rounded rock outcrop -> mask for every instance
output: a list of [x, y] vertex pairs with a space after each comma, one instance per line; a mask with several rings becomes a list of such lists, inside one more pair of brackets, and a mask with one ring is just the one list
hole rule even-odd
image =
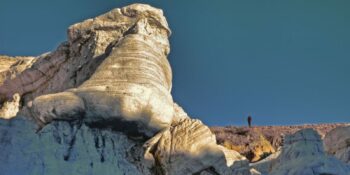
[[205, 125], [199, 120], [187, 118], [174, 125], [172, 125], [170, 129], [163, 130], [144, 144], [146, 151], [146, 157], [149, 157], [154, 163], [156, 168], [155, 170], [155, 174], [159, 174], [176, 175], [181, 174], [185, 175], [196, 174], [213, 174], [228, 175], [232, 174], [245, 175], [250, 175], [249, 162], [246, 158], [235, 151], [227, 149], [223, 146], [217, 145], [215, 136], [206, 125]]
[[272, 171], [268, 174], [273, 175], [279, 175], [283, 174], [290, 175], [309, 175], [332, 174], [346, 174], [350, 171], [348, 166], [343, 163], [335, 158], [336, 157], [329, 156], [325, 154], [320, 135], [313, 129], [304, 129], [299, 131], [294, 134], [286, 136], [282, 150], [278, 157], [273, 161], [275, 161], [271, 167]]

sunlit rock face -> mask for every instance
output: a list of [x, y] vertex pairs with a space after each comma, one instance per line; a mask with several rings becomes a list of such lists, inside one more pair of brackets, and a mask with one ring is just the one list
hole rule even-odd
[[[84, 113], [85, 121], [89, 123], [99, 123], [103, 126], [103, 122], [110, 124], [114, 122], [123, 122], [134, 123], [137, 127], [138, 131], [150, 136], [162, 129], [168, 127], [171, 123], [174, 115], [173, 102], [172, 98], [170, 94], [172, 83], [172, 77], [171, 68], [167, 59], [169, 51], [169, 45], [168, 38], [170, 31], [161, 10], [148, 6], [135, 4], [121, 9], [114, 10], [93, 20], [88, 20], [78, 24], [73, 25], [69, 30], [70, 40], [76, 40], [77, 36], [91, 29], [105, 25], [103, 29], [108, 31], [102, 32], [98, 31], [97, 35], [103, 37], [105, 33], [110, 31], [108, 23], [113, 19], [117, 19], [111, 23], [117, 23], [127, 28], [120, 37], [114, 37], [114, 41], [108, 38], [111, 42], [107, 48], [108, 54], [89, 79], [75, 89], [70, 89], [65, 92], [40, 96], [35, 99], [31, 105], [31, 110], [34, 117], [40, 123], [44, 125], [55, 119], [75, 119], [78, 114]], [[111, 30], [115, 29], [111, 26]]]
[[5, 81], [13, 79], [22, 72], [33, 64], [34, 60], [34, 57], [14, 57], [4, 56], [0, 55], [0, 84], [3, 84]]
[[249, 128], [219, 127], [210, 128], [215, 134], [217, 138], [218, 143], [223, 146], [229, 149], [234, 150], [245, 156], [252, 162], [256, 162], [263, 159], [269, 155], [275, 152], [275, 148], [272, 145], [269, 140], [266, 139], [263, 132], [259, 131], [258, 128]]
[[[7, 82], [11, 81], [32, 65], [34, 61], [34, 57], [17, 57], [1, 56], [0, 54], [0, 85], [4, 84]], [[13, 95], [9, 98], [8, 98], [3, 94], [1, 92], [5, 88], [0, 88], [0, 114], [0, 118], [3, 118], [8, 119], [13, 117], [16, 116], [16, 115], [20, 108], [20, 95], [16, 93], [10, 94]], [[15, 87], [7, 87], [7, 89], [13, 88]]]
[[239, 154], [216, 144], [216, 139], [207, 126], [198, 120], [191, 119], [183, 109], [173, 101], [171, 94], [172, 80], [171, 68], [167, 59], [170, 50], [168, 38], [171, 32], [161, 10], [144, 4], [135, 4], [122, 8], [118, 8], [100, 16], [72, 25], [68, 30], [68, 41], [61, 44], [55, 51], [37, 56], [29, 66], [16, 76], [1, 83], [0, 90], [1, 104], [6, 105], [16, 99], [16, 110], [8, 110], [19, 117], [8, 120], [0, 119], [0, 173], [37, 175], [52, 174], [75, 174], [79, 175], [94, 174], [155, 174], [159, 175], [176, 174], [205, 174], [209, 175], [226, 174], [246, 175], [257, 172], [249, 169], [247, 159]]
[[260, 161], [253, 163], [250, 164], [251, 169], [257, 170], [257, 171], [263, 175], [268, 175], [272, 170], [272, 169], [276, 163], [277, 159], [280, 156], [282, 148], [281, 146], [279, 150], [278, 150], [274, 153], [270, 155], [264, 159]]
[[238, 153], [236, 151], [230, 150], [216, 144], [216, 139], [208, 127], [198, 120], [192, 119], [185, 119], [180, 122], [169, 129], [159, 133], [147, 142], [144, 144], [147, 149], [146, 154], [153, 159], [157, 168], [156, 171], [159, 174], [167, 174], [171, 175], [184, 174], [197, 174], [201, 173], [214, 174], [237, 174], [246, 175], [250, 174], [249, 167], [249, 161]]
[[[349, 174], [349, 167], [344, 163], [324, 153], [320, 137], [314, 130], [302, 130], [286, 138], [283, 148], [263, 161], [250, 166], [248, 160], [237, 152], [218, 145], [214, 134], [199, 120], [191, 119], [183, 109], [173, 101], [171, 94], [172, 82], [172, 73], [167, 57], [170, 51], [168, 38], [170, 34], [170, 30], [161, 10], [144, 4], [134, 4], [123, 8], [118, 8], [100, 16], [72, 25], [68, 30], [68, 40], [60, 45], [55, 51], [35, 57], [15, 58], [0, 57], [4, 62], [0, 62], [0, 115], [4, 118], [18, 117], [10, 119], [0, 119], [0, 174], [54, 175], [67, 174], [81, 175], [96, 174], [113, 175], [117, 174], [148, 175], [190, 175], [194, 174], [205, 175], [242, 175], [259, 174], [284, 175]], [[338, 139], [339, 145], [343, 145], [342, 139]]]
[[334, 129], [328, 133], [326, 135], [324, 139], [325, 150], [330, 154], [333, 155], [344, 162], [350, 165], [350, 126], [345, 126], [347, 127], [339, 127]]
[[315, 175], [330, 174], [334, 175], [341, 174], [347, 175], [350, 171], [349, 166], [332, 156], [326, 155], [324, 150], [322, 141], [319, 134], [315, 130], [311, 129], [304, 129], [299, 131], [294, 134], [286, 136], [282, 150], [268, 157], [266, 161], [259, 162], [251, 165], [253, 167], [264, 174], [275, 175]]
[[[166, 56], [169, 52], [169, 48], [168, 37], [171, 33], [161, 10], [147, 5], [137, 4], [122, 8], [118, 8], [95, 18], [86, 20], [86, 21], [72, 25], [68, 30], [68, 41], [63, 43], [55, 50], [49, 53], [46, 53], [36, 57], [31, 57], [34, 61], [21, 73], [14, 77], [9, 81], [1, 82], [0, 89], [0, 102], [11, 101], [12, 97], [18, 92], [24, 105], [41, 95], [46, 94], [61, 92], [71, 88], [75, 88], [80, 86], [84, 82], [91, 77], [99, 66], [106, 58], [110, 53], [116, 44], [125, 36], [131, 34], [139, 34], [141, 41], [148, 41], [142, 46], [147, 46], [148, 50], [142, 55], [144, 59], [147, 55], [149, 65], [154, 65], [151, 69], [160, 64], [162, 64], [163, 73], [158, 71], [160, 79], [162, 74], [166, 75], [166, 82], [164, 85], [166, 89], [171, 89], [171, 70], [167, 70], [166, 60]], [[6, 70], [10, 66], [4, 66], [0, 65], [1, 70]], [[158, 56], [158, 52], [162, 53], [160, 57], [154, 58], [154, 56]], [[158, 64], [154, 63], [157, 59], [161, 60]], [[139, 48], [140, 44], [135, 44], [135, 48]], [[149, 56], [153, 54], [153, 57]]]

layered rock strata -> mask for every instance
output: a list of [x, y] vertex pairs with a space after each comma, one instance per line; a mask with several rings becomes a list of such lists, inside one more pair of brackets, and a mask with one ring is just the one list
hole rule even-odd
[[216, 144], [216, 139], [207, 126], [203, 125], [199, 120], [191, 119], [185, 119], [168, 129], [161, 132], [148, 141], [145, 145], [148, 148], [146, 153], [152, 156], [157, 166], [157, 172], [160, 174], [167, 174], [171, 175], [184, 174], [206, 173], [213, 174], [250, 174], [248, 166], [249, 163], [247, 159], [235, 151], [227, 149]]
[[[128, 122], [137, 124], [138, 131], [150, 136], [171, 124], [174, 113], [173, 102], [170, 92], [172, 83], [171, 70], [169, 63], [166, 56], [169, 52], [169, 44], [168, 39], [169, 31], [164, 19], [160, 18], [160, 21], [136, 13], [134, 18], [138, 18], [133, 25], [123, 35], [115, 44], [110, 47], [111, 50], [109, 54], [102, 62], [90, 78], [77, 88], [71, 89], [60, 93], [41, 96], [34, 99], [31, 109], [33, 115], [40, 123], [45, 124], [50, 122], [54, 119], [75, 119], [77, 115], [84, 113], [87, 122], [94, 123], [107, 121], [108, 123], [117, 122]], [[145, 11], [149, 13], [159, 16], [159, 12], [154, 9]], [[142, 7], [134, 6], [142, 10]]]
[[[38, 56], [29, 67], [12, 79], [4, 82], [0, 87], [0, 93], [3, 103], [9, 102], [15, 94], [20, 98], [20, 103], [18, 117], [10, 120], [1, 120], [0, 149], [6, 151], [1, 153], [0, 166], [5, 172], [19, 174], [179, 174], [250, 174], [248, 161], [238, 153], [216, 144], [216, 139], [207, 126], [197, 120], [190, 119], [184, 110], [174, 102], [171, 95], [172, 79], [171, 68], [167, 59], [170, 50], [168, 38], [170, 34], [170, 30], [161, 10], [148, 5], [133, 4], [71, 26], [68, 30], [68, 41], [61, 44], [55, 51]], [[19, 168], [14, 168], [17, 163], [21, 164]]]

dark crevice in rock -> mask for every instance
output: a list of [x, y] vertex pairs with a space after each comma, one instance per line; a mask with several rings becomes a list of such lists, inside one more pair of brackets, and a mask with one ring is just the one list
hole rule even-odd
[[76, 135], [80, 129], [82, 125], [82, 122], [80, 121], [76, 121], [72, 122], [69, 122], [70, 128], [70, 134], [71, 138], [69, 138], [68, 142], [68, 146], [67, 151], [64, 155], [64, 160], [67, 161], [68, 161], [71, 155], [72, 150], [75, 144], [76, 139]]
[[193, 175], [199, 175], [203, 172], [204, 172], [214, 175], [219, 175], [221, 174], [217, 172], [214, 167], [208, 167], [210, 168], [205, 168], [205, 169], [198, 171], [200, 172], [193, 173]]
[[166, 175], [166, 170], [164, 170], [162, 166], [161, 165], [161, 164], [158, 159], [155, 158], [155, 164], [153, 168], [152, 166], [151, 172], [152, 172], [156, 175]]
[[147, 138], [148, 140], [148, 136], [138, 130], [139, 127], [137, 123], [135, 122], [128, 121], [117, 119], [106, 119], [102, 121], [100, 120], [93, 122], [90, 121], [85, 124], [91, 128], [102, 129], [111, 129], [112, 131], [121, 132], [122, 132], [128, 136], [132, 139], [142, 140], [146, 141]]
[[102, 152], [100, 161], [103, 163], [105, 160], [103, 153]]
[[135, 24], [131, 26], [128, 30], [123, 33], [123, 37], [124, 37], [130, 34], [135, 34], [135, 30], [134, 32], [136, 25], [137, 24]]
[[92, 128], [94, 135], [94, 143], [96, 151], [99, 153], [100, 158], [100, 162], [102, 162], [102, 164], [105, 160], [105, 149], [106, 145], [105, 142], [105, 138], [106, 136], [102, 134], [101, 130], [99, 129], [94, 128], [93, 130]]
[[95, 136], [94, 138], [95, 148], [98, 148], [96, 149], [100, 148], [99, 144], [99, 140], [98, 136]]
[[[52, 132], [54, 140], [59, 144], [62, 144], [62, 139], [59, 134], [57, 130], [56, 130]], [[55, 124], [57, 125], [56, 122]]]
[[150, 171], [154, 174], [157, 175], [164, 175], [166, 174], [166, 170], [163, 168], [161, 163], [156, 154], [156, 149], [158, 146], [159, 142], [157, 142], [157, 143], [153, 145], [149, 151], [149, 153], [153, 156], [154, 160], [154, 165], [151, 169]]

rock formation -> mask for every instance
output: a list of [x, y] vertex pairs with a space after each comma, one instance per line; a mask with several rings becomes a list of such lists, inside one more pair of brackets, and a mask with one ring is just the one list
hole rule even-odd
[[12, 101], [15, 95], [19, 101], [17, 117], [9, 120], [0, 120], [0, 147], [1, 151], [0, 166], [1, 171], [10, 174], [159, 174], [237, 174], [246, 175], [251, 174], [247, 159], [235, 151], [227, 149], [216, 144], [216, 139], [207, 126], [197, 120], [190, 119], [181, 107], [174, 102], [171, 95], [172, 79], [171, 68], [167, 59], [170, 50], [168, 38], [170, 34], [170, 30], [161, 10], [148, 5], [134, 4], [126, 7], [115, 9], [105, 14], [71, 26], [68, 30], [68, 41], [61, 44], [55, 51], [38, 56], [24, 71], [4, 81], [0, 87], [1, 103], [6, 104]]
[[294, 134], [286, 136], [282, 150], [275, 155], [268, 157], [266, 161], [259, 162], [251, 165], [256, 169], [264, 174], [275, 175], [287, 174], [290, 175], [310, 175], [333, 174], [341, 174], [347, 175], [350, 171], [349, 166], [332, 156], [329, 156], [325, 154], [321, 138], [319, 134], [315, 130], [311, 129], [304, 129], [299, 131]]
[[281, 146], [276, 152], [270, 155], [264, 159], [260, 161], [253, 163], [250, 164], [251, 169], [253, 169], [257, 171], [263, 175], [269, 175], [272, 170], [273, 170], [274, 166], [276, 163], [276, 159], [280, 156], [282, 148]]
[[235, 130], [231, 130], [227, 128], [226, 128], [222, 130], [213, 129], [214, 132], [218, 138], [218, 143], [229, 149], [234, 150], [238, 152], [248, 158], [251, 162], [255, 162], [260, 160], [275, 152], [275, 150], [269, 141], [259, 132], [254, 129], [256, 128], [242, 128]]
[[32, 65], [34, 61], [34, 57], [17, 57], [1, 56], [0, 54], [0, 84], [2, 84], [7, 80], [13, 79], [19, 74]]
[[[32, 65], [34, 61], [34, 57], [16, 57], [0, 56], [0, 85], [4, 83], [6, 81], [10, 81], [15, 78], [22, 72]], [[0, 93], [0, 118], [4, 118], [8, 119], [13, 117], [16, 116], [17, 112], [19, 111], [20, 105], [20, 98], [19, 94], [12, 94], [12, 96], [5, 101], [5, 99], [6, 99], [4, 95]]]
[[81, 123], [71, 123], [63, 121], [55, 121], [45, 127], [36, 134], [36, 124], [23, 117], [19, 116], [10, 120], [6, 120], [0, 119], [0, 170], [0, 174], [9, 175], [18, 175], [22, 174], [33, 175], [51, 175], [74, 174], [78, 175], [99, 174], [113, 175], [132, 174], [137, 175], [150, 174], [149, 170], [139, 168], [129, 160], [132, 151], [139, 143], [130, 139], [122, 133], [91, 128]]
[[[91, 174], [180, 175], [248, 175], [269, 174], [273, 175], [332, 174], [347, 175], [350, 171], [346, 164], [324, 153], [320, 136], [314, 131], [309, 129], [300, 131], [286, 137], [284, 147], [265, 159], [266, 153], [271, 154], [282, 142], [280, 135], [275, 139], [253, 128], [247, 131], [250, 138], [247, 152], [253, 155], [249, 157], [251, 161], [264, 160], [250, 165], [248, 159], [234, 150], [218, 145], [216, 137], [207, 126], [197, 119], [191, 119], [183, 109], [173, 101], [171, 94], [172, 82], [172, 74], [170, 65], [167, 59], [170, 49], [168, 37], [171, 33], [162, 10], [143, 4], [134, 4], [122, 8], [118, 8], [100, 16], [70, 26], [68, 30], [68, 40], [60, 45], [55, 51], [35, 57], [21, 57], [11, 58], [0, 55], [0, 118], [0, 165], [1, 174], [55, 175], [62, 174], [71, 174], [82, 175]], [[347, 131], [333, 131], [326, 139], [330, 140], [326, 144], [327, 151], [343, 159], [344, 145], [348, 154]], [[233, 138], [234, 141], [242, 141], [245, 130], [241, 130], [241, 140]], [[338, 144], [332, 146], [328, 143], [334, 141]], [[345, 163], [350, 159], [345, 158]]]
[[[82, 113], [85, 114], [86, 121], [91, 123], [104, 122], [110, 123], [117, 122], [134, 122], [140, 131], [150, 136], [167, 127], [171, 124], [174, 113], [172, 98], [170, 94], [171, 86], [171, 69], [168, 61], [166, 57], [169, 52], [169, 43], [167, 39], [170, 32], [164, 18], [160, 15], [159, 11], [153, 10], [147, 10], [140, 6], [136, 6], [141, 12], [136, 11], [136, 17], [128, 13], [134, 13], [134, 10], [124, 10], [127, 16], [131, 16], [136, 19], [134, 24], [130, 27], [116, 43], [110, 47], [111, 51], [97, 68], [90, 78], [77, 88], [68, 90], [64, 92], [37, 97], [32, 104], [32, 112], [35, 118], [43, 124], [48, 123], [54, 119], [74, 119]], [[89, 26], [89, 21], [85, 21], [86, 24], [79, 24], [76, 26]], [[150, 18], [147, 14], [158, 17], [159, 19]], [[144, 14], [141, 10], [145, 10]]]
[[[30, 102], [31, 112], [41, 126], [55, 119], [73, 119], [84, 111], [86, 117], [92, 122], [99, 122], [115, 120], [122, 120], [128, 122], [137, 121], [138, 128], [149, 136], [171, 124], [173, 115], [173, 102], [170, 94], [171, 86], [171, 69], [166, 57], [169, 52], [169, 45], [168, 38], [170, 31], [161, 10], [140, 5], [135, 6], [115, 10], [94, 19], [90, 19], [70, 27], [68, 32], [69, 41], [63, 44], [53, 53], [41, 56], [32, 67], [11, 81], [5, 82], [0, 88], [0, 93], [9, 99], [16, 93], [20, 95], [25, 95], [23, 102], [35, 101]], [[54, 92], [61, 92], [56, 94], [52, 94], [35, 98], [36, 96]]]
[[226, 148], [234, 150], [245, 156], [252, 162], [263, 159], [267, 156], [280, 148], [283, 144], [283, 140], [286, 135], [290, 135], [302, 129], [311, 128], [317, 131], [323, 139], [327, 133], [336, 128], [339, 127], [349, 126], [349, 123], [332, 123], [330, 124], [310, 124], [287, 126], [255, 126], [251, 128], [243, 126], [210, 127], [211, 131], [216, 135], [217, 141], [220, 145], [225, 146]]
[[216, 144], [216, 139], [207, 126], [203, 125], [199, 120], [189, 119], [184, 119], [184, 120], [173, 126], [168, 130], [161, 132], [146, 143], [149, 153], [153, 155], [158, 168], [157, 170], [162, 174], [176, 175], [179, 174], [185, 174], [204, 173], [204, 172], [216, 174], [250, 174], [248, 166], [248, 160], [235, 151], [229, 150]]
[[339, 127], [334, 129], [328, 133], [326, 135], [324, 139], [325, 150], [330, 154], [334, 156], [348, 164], [350, 164], [350, 126], [347, 126], [343, 127]]

